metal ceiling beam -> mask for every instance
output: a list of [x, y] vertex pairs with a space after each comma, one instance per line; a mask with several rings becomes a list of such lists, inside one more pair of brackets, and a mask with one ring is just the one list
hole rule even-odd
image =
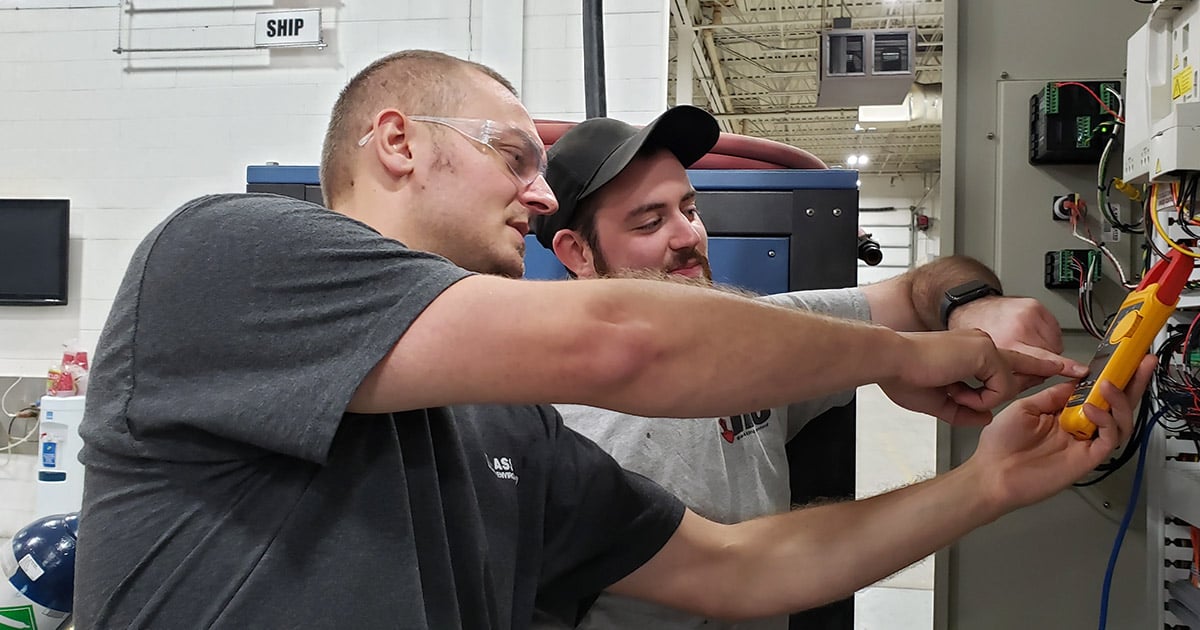
[[854, 142], [850, 142], [843, 138], [832, 139], [828, 137], [817, 138], [803, 135], [797, 136], [784, 135], [774, 137], [778, 140], [790, 142], [797, 141], [802, 141], [815, 148], [838, 148], [859, 150], [872, 149], [892, 149], [899, 153], [914, 153], [916, 149], [920, 148], [934, 155], [939, 154], [940, 140], [900, 142], [876, 142], [859, 144]]
[[[676, 76], [675, 85], [676, 104], [692, 104], [694, 100], [693, 86], [694, 66], [694, 54], [675, 54], [675, 61]], [[686, 24], [678, 13], [671, 11], [675, 27], [677, 39], [676, 48], [682, 48], [686, 51], [693, 50], [695, 42], [695, 34], [690, 28], [690, 24]]]
[[[723, 101], [725, 112], [733, 109], [731, 101], [729, 99], [729, 89], [726, 83], [722, 63], [722, 59], [717, 50], [712, 35], [712, 31], [705, 31], [698, 36], [704, 41], [704, 46], [707, 51], [713, 72], [717, 82], [718, 96]], [[721, 16], [720, 7], [714, 7], [713, 20], [719, 20]]]
[[[754, 38], [738, 37], [726, 37], [714, 36], [714, 42], [726, 48], [735, 50], [741, 54], [755, 58], [769, 59], [773, 58], [790, 59], [798, 57], [808, 58], [817, 56], [821, 50], [814, 37], [795, 38], [795, 42], [789, 45], [786, 41], [784, 46], [766, 45]], [[940, 54], [943, 44], [942, 40], [932, 40], [916, 45], [916, 50], [922, 54]]]
[[[807, 109], [809, 110], [801, 110], [778, 112], [755, 112], [733, 113], [716, 114], [717, 119], [757, 120], [781, 120], [809, 115], [822, 110]], [[824, 111], [837, 113], [848, 112], [848, 115], [844, 119], [850, 121], [857, 122], [857, 110], [824, 110]]]
[[[732, 54], [724, 55], [725, 65], [734, 70], [741, 76], [753, 76], [788, 73], [807, 73], [815, 82], [819, 63], [817, 55], [799, 55], [791, 57], [746, 55], [717, 43], [718, 48]], [[942, 67], [940, 54], [927, 58], [917, 58], [914, 68], [918, 71], [940, 71]]]
[[[677, 51], [677, 55], [691, 55], [693, 67], [699, 73], [699, 82], [706, 99], [714, 113], [723, 113], [730, 109], [718, 92], [718, 88], [714, 83], [714, 63], [719, 63], [719, 59], [710, 60], [700, 37], [693, 37], [689, 51]], [[671, 9], [680, 25], [694, 25], [695, 21], [689, 7], [689, 0], [672, 0]], [[731, 121], [718, 121], [723, 131], [734, 131]]]
[[[830, 27], [819, 18], [812, 19], [768, 20], [760, 21], [707, 23], [694, 26], [695, 30], [711, 30], [720, 29], [735, 30], [769, 28], [784, 26], [791, 27], [801, 30], [823, 30]], [[853, 19], [853, 28], [875, 28], [887, 23], [889, 17], [885, 15], [877, 16], [858, 16]], [[939, 6], [939, 11], [926, 13], [917, 13], [917, 19], [927, 18], [931, 20], [941, 18], [942, 14]], [[901, 28], [905, 26], [897, 26]]]
[[734, 93], [729, 97], [733, 100], [749, 100], [762, 98], [777, 97], [808, 96], [816, 97], [817, 93], [816, 89], [803, 89], [801, 90], [775, 91]]

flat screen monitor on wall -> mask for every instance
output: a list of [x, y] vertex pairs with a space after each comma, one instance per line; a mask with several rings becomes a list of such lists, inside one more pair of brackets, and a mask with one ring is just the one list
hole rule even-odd
[[0, 305], [43, 306], [66, 305], [68, 300], [69, 199], [0, 199]]

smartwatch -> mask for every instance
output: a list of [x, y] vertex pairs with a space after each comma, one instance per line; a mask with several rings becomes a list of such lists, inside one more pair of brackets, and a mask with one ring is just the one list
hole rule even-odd
[[943, 329], [948, 329], [948, 322], [951, 312], [958, 307], [984, 297], [995, 295], [1003, 295], [1000, 289], [982, 280], [974, 280], [969, 282], [952, 287], [944, 292], [940, 307], [940, 319]]

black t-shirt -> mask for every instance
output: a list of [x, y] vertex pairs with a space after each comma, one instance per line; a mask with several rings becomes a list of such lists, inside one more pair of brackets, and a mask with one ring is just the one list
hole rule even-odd
[[683, 506], [650, 481], [623, 470], [593, 443], [564, 427], [554, 409], [542, 406], [462, 406], [377, 415], [343, 414], [356, 387], [433, 299], [468, 273], [437, 256], [408, 249], [356, 221], [310, 203], [268, 195], [223, 195], [191, 201], [151, 232], [135, 252], [98, 345], [82, 432], [86, 473], [76, 570], [75, 615], [78, 628], [521, 628], [529, 624], [535, 606], [570, 620], [602, 589], [650, 559], [674, 532]]

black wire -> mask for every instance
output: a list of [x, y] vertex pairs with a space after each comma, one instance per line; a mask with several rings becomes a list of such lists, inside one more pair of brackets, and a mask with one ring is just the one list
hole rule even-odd
[[[1197, 189], [1200, 188], [1200, 174], [1193, 173], [1188, 176], [1191, 184], [1188, 194], [1187, 204], [1185, 208], [1187, 213], [1188, 225], [1191, 221], [1195, 217], [1197, 193]], [[1195, 236], [1190, 230], [1187, 230], [1189, 234]]]
[[1115, 458], [1099, 466], [1095, 469], [1103, 473], [1099, 476], [1090, 480], [1073, 484], [1076, 487], [1087, 487], [1101, 482], [1121, 468], [1137, 454], [1143, 432], [1149, 430], [1149, 410], [1151, 398], [1148, 388], [1140, 404], [1131, 435], [1122, 452]]
[[[1104, 121], [1093, 127], [1093, 132], [1099, 132], [1100, 139], [1105, 143], [1105, 151], [1111, 154], [1112, 146], [1118, 139], [1122, 126], [1115, 118]], [[1101, 205], [1100, 211], [1106, 220], [1118, 231], [1133, 234], [1144, 234], [1143, 221], [1132, 223], [1124, 223], [1118, 216], [1112, 212], [1107, 203]], [[1117, 178], [1108, 176], [1108, 159], [1101, 164], [1102, 169], [1096, 186], [1098, 191], [1104, 194], [1097, 197], [1098, 203], [1101, 198], [1111, 196], [1112, 183]]]
[[[1089, 311], [1093, 316], [1095, 314], [1096, 304], [1094, 297], [1094, 291], [1088, 291], [1088, 296], [1087, 296]], [[1111, 316], [1105, 315], [1102, 305], [1099, 309], [1102, 316], [1102, 327], [1098, 329], [1102, 331], [1107, 331]], [[1094, 325], [1094, 317], [1092, 321]]]
[[1194, 216], [1197, 191], [1197, 184], [1200, 179], [1200, 175], [1194, 174], [1190, 174], [1186, 179], [1181, 189], [1179, 198], [1180, 202], [1177, 207], [1178, 223], [1180, 228], [1189, 236], [1196, 239], [1200, 239], [1200, 234], [1193, 233], [1189, 227], [1192, 215]]
[[[1200, 381], [1194, 372], [1193, 363], [1190, 358], [1194, 348], [1200, 345], [1200, 326], [1195, 325], [1200, 319], [1200, 314], [1189, 327], [1191, 335], [1171, 331], [1157, 353], [1160, 363], [1156, 371], [1156, 377], [1159, 387], [1160, 403], [1170, 414], [1164, 414], [1164, 419], [1172, 424], [1163, 423], [1164, 428], [1174, 432], [1190, 431], [1200, 426], [1200, 422], [1196, 420], [1200, 395]], [[1171, 359], [1176, 356], [1180, 358], [1177, 376], [1172, 374]]]
[[[1130, 437], [1123, 451], [1116, 457], [1096, 467], [1099, 477], [1072, 484], [1076, 487], [1087, 487], [1103, 481], [1130, 461], [1138, 452], [1136, 445], [1142, 443], [1146, 432], [1152, 430], [1150, 408], [1152, 402], [1156, 402], [1160, 410], [1156, 421], [1172, 432], [1195, 431], [1200, 425], [1193, 418], [1197, 410], [1197, 399], [1200, 379], [1193, 371], [1188, 355], [1195, 348], [1200, 347], [1200, 313], [1191, 323], [1168, 326], [1166, 338], [1155, 352], [1158, 360], [1154, 375], [1154, 387], [1146, 390], [1141, 400]], [[1191, 440], [1196, 448], [1196, 455], [1200, 458], [1200, 441], [1193, 436]], [[1180, 357], [1181, 368], [1173, 371], [1172, 358]]]
[[[1152, 225], [1150, 216], [1152, 203], [1153, 203], [1149, 189], [1146, 193], [1146, 199], [1144, 204], [1143, 219], [1143, 225]], [[1166, 253], [1160, 250], [1153, 236], [1146, 239], [1152, 249], [1159, 259], [1167, 258]], [[1150, 267], [1148, 260], [1145, 268], [1147, 271]], [[1157, 212], [1157, 208], [1153, 211]]]
[[[1187, 369], [1181, 371], [1180, 377], [1188, 382], [1182, 382], [1171, 374], [1171, 358], [1179, 352], [1187, 365], [1186, 353], [1189, 348], [1187, 330], [1186, 326], [1182, 331], [1171, 333], [1155, 353], [1159, 360], [1155, 372], [1155, 381], [1159, 395], [1157, 401], [1160, 408], [1174, 411], [1177, 401], [1182, 399], [1191, 400], [1193, 394], [1189, 390], [1195, 380]], [[1096, 471], [1102, 473], [1097, 477], [1086, 481], [1072, 484], [1076, 487], [1085, 487], [1099, 483], [1128, 463], [1137, 453], [1136, 445], [1141, 443], [1145, 431], [1153, 430], [1149, 423], [1151, 403], [1154, 399], [1154, 390], [1148, 387], [1141, 400], [1130, 437], [1124, 450], [1116, 457], [1096, 467]], [[1192, 337], [1200, 337], [1200, 330], [1193, 330]], [[1172, 420], [1178, 420], [1178, 415], [1172, 415]], [[1159, 421], [1167, 415], [1165, 412]]]
[[34, 405], [28, 405], [21, 409], [15, 414], [10, 417], [7, 429], [7, 433], [6, 444], [10, 444], [14, 441], [12, 431], [16, 421], [21, 414], [27, 411], [32, 411], [38, 408]]

